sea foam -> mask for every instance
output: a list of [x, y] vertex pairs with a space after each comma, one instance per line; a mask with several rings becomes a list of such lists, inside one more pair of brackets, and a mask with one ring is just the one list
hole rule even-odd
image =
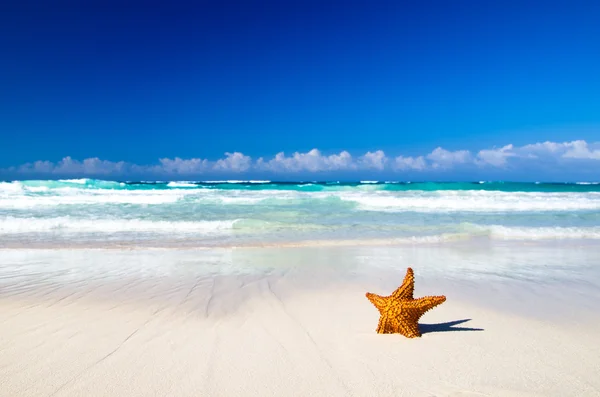
[[[56, 240], [63, 244], [88, 238], [134, 241], [154, 235], [160, 244], [184, 238], [201, 247], [209, 240], [211, 244], [266, 244], [309, 241], [353, 241], [421, 244], [440, 243], [478, 239], [497, 241], [600, 240], [600, 186], [571, 184], [458, 183], [454, 184], [414, 183], [275, 182], [261, 181], [229, 181], [214, 183], [184, 181], [170, 182], [125, 182], [82, 179], [78, 180], [0, 182], [0, 243], [22, 239], [32, 242]], [[210, 240], [216, 236], [222, 236], [222, 241]]]
[[204, 221], [170, 221], [130, 219], [82, 219], [66, 216], [42, 219], [6, 217], [0, 220], [0, 234], [47, 233], [107, 233], [130, 232], [189, 233], [213, 234], [231, 230], [238, 220]]

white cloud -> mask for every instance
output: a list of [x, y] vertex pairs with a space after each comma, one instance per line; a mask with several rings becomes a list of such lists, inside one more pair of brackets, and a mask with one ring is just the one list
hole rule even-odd
[[399, 156], [394, 159], [394, 169], [399, 170], [416, 170], [421, 171], [427, 169], [427, 164], [423, 156], [413, 157], [407, 157]]
[[294, 172], [307, 171], [311, 172], [332, 171], [349, 170], [355, 168], [355, 164], [351, 155], [347, 151], [343, 151], [338, 154], [323, 156], [318, 149], [313, 149], [308, 152], [304, 153], [295, 152], [292, 156], [288, 157], [282, 152], [276, 154], [274, 158], [268, 161], [264, 161], [261, 157], [257, 162], [258, 168], [264, 170], [275, 172]]
[[90, 158], [79, 161], [67, 156], [56, 163], [48, 161], [39, 161], [1, 170], [0, 173], [19, 176], [28, 174], [103, 177], [123, 175], [154, 175], [158, 177], [245, 173], [249, 172], [285, 174], [343, 171], [395, 172], [412, 171], [445, 173], [460, 165], [461, 171], [470, 168], [516, 170], [534, 166], [551, 170], [553, 165], [562, 170], [571, 166], [573, 170], [591, 172], [597, 170], [600, 165], [600, 142], [590, 144], [580, 139], [569, 142], [542, 142], [516, 147], [510, 144], [497, 148], [480, 149], [474, 157], [469, 150], [450, 151], [439, 147], [426, 155], [388, 157], [381, 149], [353, 157], [348, 151], [342, 151], [336, 154], [324, 154], [316, 148], [304, 153], [296, 152], [288, 156], [281, 151], [271, 158], [260, 158], [255, 160], [240, 152], [227, 152], [223, 158], [215, 160], [198, 158], [184, 159], [178, 157], [159, 159], [157, 164], [143, 165]]
[[452, 166], [456, 164], [462, 164], [467, 162], [471, 160], [471, 153], [467, 150], [449, 151], [439, 147], [434, 149], [431, 153], [427, 155], [427, 159], [432, 161], [432, 168], [447, 168]]
[[508, 158], [516, 156], [516, 155], [513, 151], [513, 144], [509, 144], [499, 149], [488, 149], [480, 150], [477, 155], [475, 160], [476, 164], [481, 165], [487, 164], [498, 167], [504, 166], [506, 163]]
[[27, 163], [16, 168], [16, 171], [22, 173], [60, 174], [86, 174], [107, 175], [125, 172], [128, 168], [128, 164], [122, 161], [118, 162], [113, 162], [96, 158], [89, 158], [82, 161], [75, 160], [68, 156], [58, 162], [54, 163], [47, 161], [37, 161], [33, 163]]
[[[547, 141], [545, 142], [526, 145], [521, 148], [523, 151], [530, 152], [547, 152], [554, 153], [562, 149], [567, 146], [571, 145], [573, 143], [559, 143]], [[577, 142], [576, 140], [572, 142]]]
[[214, 166], [214, 170], [227, 171], [243, 172], [248, 170], [252, 166], [252, 161], [251, 157], [238, 152], [231, 153], [227, 152], [225, 159], [221, 159], [216, 162]]
[[559, 143], [546, 141], [546, 142], [527, 145], [520, 148], [520, 152], [533, 154], [537, 157], [552, 157], [569, 159], [589, 159], [600, 160], [600, 142], [588, 144], [585, 140], [577, 140], [575, 141]]
[[[201, 173], [211, 168], [208, 160], [196, 158], [188, 159], [182, 159], [178, 157], [173, 159], [165, 158], [159, 160], [160, 165], [156, 166], [148, 167], [151, 172], [171, 174], [186, 174]], [[140, 165], [139, 170], [143, 172], [144, 167]]]
[[566, 158], [583, 159], [589, 159], [600, 160], [600, 149], [596, 149], [590, 148], [588, 144], [584, 141], [575, 141], [571, 147], [564, 153], [562, 157]]
[[382, 170], [385, 168], [387, 162], [387, 158], [383, 150], [378, 150], [374, 152], [368, 152], [360, 158], [359, 163], [359, 167], [363, 166], [368, 169], [369, 168], [373, 169]]

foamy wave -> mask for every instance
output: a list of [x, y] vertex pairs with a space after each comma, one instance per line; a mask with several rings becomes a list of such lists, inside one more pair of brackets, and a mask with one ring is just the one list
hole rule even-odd
[[[336, 202], [354, 203], [354, 210], [382, 212], [422, 212], [426, 213], [449, 212], [483, 213], [488, 212], [559, 212], [600, 210], [600, 192], [577, 193], [510, 192], [450, 190], [436, 191], [388, 191], [380, 190], [383, 185], [365, 184], [358, 187], [344, 186], [335, 191], [324, 190], [316, 191], [281, 190], [195, 189], [184, 188], [195, 186], [188, 182], [172, 182], [167, 185], [172, 188], [157, 189], [151, 188], [133, 190], [119, 188], [118, 183], [111, 188], [90, 189], [61, 183], [60, 187], [50, 187], [46, 184], [34, 183], [30, 181], [26, 186], [19, 182], [0, 183], [0, 209], [31, 209], [54, 206], [119, 204], [150, 205], [172, 204], [180, 201], [184, 204], [192, 202], [200, 204], [249, 205], [261, 204], [265, 206], [305, 205], [335, 205]], [[95, 180], [96, 185], [103, 182]]]
[[487, 227], [481, 227], [481, 229], [489, 231], [491, 239], [510, 240], [538, 240], [587, 239], [600, 239], [600, 227], [577, 228], [575, 227], [510, 227], [496, 225]]
[[[125, 204], [142, 205], [151, 205], [170, 204], [189, 196], [207, 194], [200, 190], [182, 189], [145, 190], [103, 189], [83, 189], [72, 186], [66, 186], [50, 189], [52, 194], [44, 194], [48, 192], [48, 186], [25, 186], [17, 185], [10, 190], [0, 186], [0, 209], [30, 209], [57, 206], [80, 205]], [[31, 193], [45, 193], [43, 194], [29, 194]]]
[[391, 244], [440, 244], [483, 238], [493, 240], [518, 241], [569, 240], [600, 240], [600, 227], [513, 227], [494, 225], [457, 224], [448, 231], [423, 235], [420, 227], [405, 227], [391, 235], [386, 231], [387, 237], [379, 238], [375, 235], [366, 235], [354, 229], [353, 225], [343, 225], [333, 226], [305, 223], [284, 223], [250, 219], [179, 221], [133, 219], [90, 219], [67, 216], [47, 218], [22, 218], [8, 216], [0, 219], [0, 236], [11, 237], [35, 235], [43, 239], [54, 239], [66, 236], [76, 239], [105, 238], [123, 232], [124, 241], [132, 237], [156, 236], [158, 243], [166, 243], [182, 238], [196, 238], [199, 245], [204, 244], [201, 238], [213, 236], [230, 237], [235, 232], [240, 243], [285, 244], [286, 236], [300, 245], [316, 236], [326, 245], [334, 244], [338, 240], [352, 239], [352, 245]]
[[176, 188], [172, 189], [124, 190], [98, 189], [81, 189], [74, 187], [64, 187], [57, 189], [52, 189], [52, 195], [27, 195], [34, 189], [41, 189], [45, 187], [26, 187], [24, 191], [20, 185], [15, 185], [8, 189], [0, 190], [0, 209], [27, 209], [57, 206], [82, 205], [122, 204], [143, 205], [152, 205], [171, 204], [185, 199], [191, 202], [218, 203], [240, 205], [251, 205], [267, 199], [278, 198], [288, 198], [298, 196], [295, 192], [268, 191], [246, 192], [229, 191], [216, 189], [184, 189]]
[[232, 230], [234, 225], [239, 220], [207, 221], [154, 221], [134, 219], [79, 219], [68, 217], [42, 218], [23, 218], [7, 217], [0, 220], [0, 234], [46, 233], [50, 232], [81, 233], [108, 233], [131, 232], [170, 233], [189, 233], [212, 234]]
[[276, 245], [288, 245], [292, 246], [319, 245], [327, 246], [334, 245], [385, 245], [408, 244], [431, 244], [450, 243], [469, 240], [475, 238], [487, 238], [491, 240], [520, 241], [565, 240], [600, 240], [600, 227], [581, 228], [549, 227], [516, 227], [469, 225], [467, 231], [419, 236], [411, 236], [384, 238], [340, 239], [310, 240], [285, 243], [272, 243]]
[[26, 190], [30, 192], [37, 193], [42, 192], [46, 192], [50, 191], [50, 188], [46, 186], [28, 186], [30, 187], [26, 187]]
[[371, 211], [398, 212], [511, 212], [509, 211], [521, 212], [591, 210], [600, 210], [600, 195], [593, 193], [584, 194], [570, 193], [515, 193], [479, 191], [443, 191], [441, 192], [405, 192], [401, 195], [384, 192], [375, 192], [368, 194], [350, 193], [339, 197], [343, 200], [355, 202], [364, 210]]
[[0, 182], [0, 196], [17, 193], [21, 193], [23, 190], [23, 188], [20, 182]]
[[211, 181], [202, 181], [203, 183], [216, 184], [248, 184], [246, 183], [253, 184], [267, 184], [272, 182], [269, 180], [213, 180]]
[[173, 203], [177, 202], [181, 196], [171, 195], [122, 195], [114, 194], [112, 195], [79, 195], [51, 196], [29, 197], [30, 196], [21, 197], [17, 200], [13, 199], [0, 199], [0, 208], [11, 209], [27, 209], [52, 206], [73, 205], [88, 205], [111, 204], [126, 204], [149, 205], [155, 205]]
[[81, 179], [62, 179], [58, 180], [59, 182], [77, 184], [86, 184], [88, 181], [88, 179], [83, 178]]
[[31, 192], [43, 191], [68, 188], [76, 188], [82, 190], [88, 190], [105, 189], [109, 190], [116, 189], [123, 189], [126, 185], [121, 182], [109, 181], [90, 179], [63, 179], [61, 180], [34, 180], [14, 181], [9, 183], [5, 182], [0, 182], [0, 194], [10, 191], [15, 191], [15, 189], [20, 189]]
[[179, 182], [170, 182], [166, 185], [169, 187], [197, 187], [197, 185], [193, 183], [181, 181]]

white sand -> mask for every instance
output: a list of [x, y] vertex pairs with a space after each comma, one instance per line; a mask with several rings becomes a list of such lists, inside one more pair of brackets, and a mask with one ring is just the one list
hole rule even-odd
[[[75, 280], [69, 285], [27, 281], [6, 285], [0, 299], [0, 396], [596, 396], [600, 395], [600, 321], [592, 311], [564, 323], [559, 318], [542, 319], [510, 311], [510, 303], [501, 311], [481, 301], [474, 289], [460, 294], [449, 289], [452, 282], [428, 283], [417, 273], [416, 297], [429, 293], [447, 293], [448, 301], [422, 317], [424, 335], [419, 339], [407, 339], [398, 335], [376, 335], [378, 313], [363, 295], [367, 289], [383, 294], [397, 280], [357, 278], [323, 283], [301, 274], [289, 271], [267, 275], [238, 274], [188, 278], [146, 277], [111, 280]], [[540, 300], [539, 295], [525, 293], [515, 299]], [[484, 285], [479, 286], [480, 296], [490, 296]], [[479, 328], [483, 331], [451, 330], [463, 327]], [[451, 327], [444, 323], [472, 319]]]

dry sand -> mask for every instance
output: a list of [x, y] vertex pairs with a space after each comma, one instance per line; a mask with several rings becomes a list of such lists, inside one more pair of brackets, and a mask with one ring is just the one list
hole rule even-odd
[[[374, 332], [379, 315], [364, 296], [365, 288], [379, 288], [392, 282], [363, 284], [350, 281], [298, 288], [293, 276], [283, 274], [262, 276], [238, 275], [193, 278], [175, 283], [157, 278], [127, 279], [102, 283], [80, 281], [66, 288], [41, 283], [33, 288], [18, 283], [0, 295], [0, 395], [9, 396], [600, 396], [600, 321], [587, 315], [587, 321], [562, 323], [494, 309], [450, 295], [447, 302], [422, 317], [423, 338], [407, 339], [398, 335], [379, 335]], [[435, 290], [435, 284], [420, 289], [418, 275], [416, 297]]]

